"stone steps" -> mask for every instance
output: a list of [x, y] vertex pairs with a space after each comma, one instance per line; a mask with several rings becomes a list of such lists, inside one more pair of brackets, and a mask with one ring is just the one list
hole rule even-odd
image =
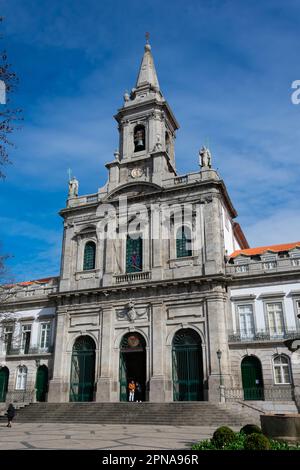
[[154, 403], [145, 402], [141, 403], [104, 403], [87, 402], [83, 403], [35, 403], [17, 411], [15, 422], [37, 422], [41, 423], [54, 422], [76, 423], [121, 424], [142, 424], [165, 425], [181, 425], [218, 426], [222, 425], [235, 426], [239, 426], [249, 422], [249, 418], [245, 415], [235, 410], [231, 410], [220, 405], [207, 402], [188, 402]]

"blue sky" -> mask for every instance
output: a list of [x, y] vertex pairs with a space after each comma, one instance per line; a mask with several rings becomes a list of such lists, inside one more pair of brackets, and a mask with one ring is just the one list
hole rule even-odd
[[0, 182], [0, 237], [3, 251], [13, 255], [10, 266], [14, 280], [25, 280], [59, 274], [62, 222], [57, 213], [65, 204], [67, 193], [67, 169], [71, 167], [80, 184], [80, 194], [93, 193], [106, 182], [105, 163], [113, 159], [113, 153], [118, 144], [118, 132], [113, 116], [122, 103], [123, 93], [134, 87], [145, 41], [145, 32], [150, 31], [150, 41], [161, 88], [181, 126], [177, 134], [176, 151], [177, 170], [181, 174], [198, 169], [198, 149], [208, 140], [213, 157], [213, 163], [223, 177], [239, 216], [237, 220], [241, 223], [251, 246], [300, 240], [299, 204], [300, 182], [300, 106], [291, 103], [291, 83], [300, 77], [299, 45], [300, 33], [300, 4], [298, 0], [272, 1], [238, 0], [165, 0], [124, 1], [88, 0], [1, 0], [0, 10], [5, 19], [3, 45], [20, 79], [19, 88], [12, 103], [23, 108], [24, 122], [13, 138], [18, 147], [10, 153], [13, 164], [6, 168], [6, 182]]

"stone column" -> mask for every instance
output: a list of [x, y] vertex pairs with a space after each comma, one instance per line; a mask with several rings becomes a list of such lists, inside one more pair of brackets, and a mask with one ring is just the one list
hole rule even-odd
[[204, 239], [205, 255], [205, 274], [212, 275], [224, 271], [224, 240], [221, 231], [221, 222], [220, 205], [219, 200], [215, 197], [208, 196], [204, 209], [205, 241]]
[[100, 361], [99, 376], [97, 381], [96, 402], [108, 402], [112, 401], [111, 397], [112, 387], [112, 372], [113, 342], [113, 313], [111, 307], [104, 307], [102, 313], [101, 343], [100, 356]]
[[221, 369], [224, 387], [230, 386], [230, 366], [227, 333], [228, 335], [226, 319], [226, 300], [221, 293], [213, 294], [207, 300], [207, 315], [209, 334], [209, 342], [208, 347], [210, 370], [208, 381], [209, 390], [208, 391], [208, 395], [209, 401], [218, 402], [220, 401], [220, 378], [219, 361], [217, 355], [218, 350], [222, 351], [221, 362]]
[[165, 318], [163, 305], [161, 302], [156, 304], [152, 304], [151, 325], [151, 345], [150, 352], [152, 348], [152, 362], [150, 382], [150, 389], [149, 402], [165, 402], [165, 383], [164, 362], [165, 346], [164, 348], [166, 334], [165, 327]]
[[58, 308], [57, 315], [56, 333], [54, 358], [53, 377], [49, 383], [48, 402], [65, 402], [69, 401], [69, 382], [66, 378], [65, 364], [66, 358], [67, 325], [68, 320], [67, 309], [62, 309]]

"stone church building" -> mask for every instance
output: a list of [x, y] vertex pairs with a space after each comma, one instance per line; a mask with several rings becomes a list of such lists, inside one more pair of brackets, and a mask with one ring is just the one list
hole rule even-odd
[[[175, 160], [175, 139], [179, 125], [160, 88], [150, 46], [147, 42], [136, 82], [130, 94], [125, 92], [123, 104], [115, 116], [119, 133], [119, 146], [112, 161], [106, 164], [109, 180], [96, 193], [78, 196], [78, 182], [74, 177], [69, 183], [69, 194], [66, 206], [60, 212], [64, 225], [60, 277], [15, 285], [13, 295], [6, 303], [6, 313], [2, 318], [0, 386], [0, 400], [8, 394], [31, 392], [30, 399], [53, 402], [84, 401], [116, 402], [128, 400], [128, 384], [131, 379], [142, 384], [141, 400], [151, 402], [257, 400], [272, 403], [280, 401], [289, 402], [292, 410], [299, 399], [300, 375], [300, 358], [296, 348], [288, 347], [287, 341], [299, 338], [300, 290], [300, 242], [250, 249], [241, 227], [234, 220], [237, 214], [223, 181], [215, 169], [209, 149], [203, 147], [199, 153], [199, 172], [177, 175]], [[20, 342], [14, 347], [14, 323], [18, 324]]]

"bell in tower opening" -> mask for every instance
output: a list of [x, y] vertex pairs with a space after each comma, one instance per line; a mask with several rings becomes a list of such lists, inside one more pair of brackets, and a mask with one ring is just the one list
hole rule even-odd
[[134, 134], [134, 151], [137, 152], [144, 150], [145, 150], [145, 130], [144, 126], [140, 125], [139, 125], [135, 127]]

